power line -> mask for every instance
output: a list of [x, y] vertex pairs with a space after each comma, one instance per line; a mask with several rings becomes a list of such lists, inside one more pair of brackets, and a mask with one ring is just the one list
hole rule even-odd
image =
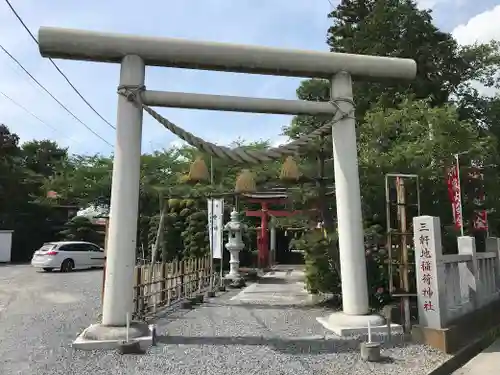
[[81, 120], [71, 111], [62, 103], [32, 75], [15, 57], [11, 54], [0, 44], [0, 49], [16, 63], [29, 77], [53, 99], [68, 113], [76, 120], [80, 123], [92, 133], [100, 139], [107, 144], [112, 147], [112, 144], [105, 139], [97, 133]]
[[0, 91], [0, 94], [17, 106], [19, 107], [27, 113], [29, 114], [40, 122], [47, 126], [53, 130], [57, 132], [59, 132], [59, 130], [53, 126], [45, 122], [37, 116], [31, 112], [23, 106], [14, 100], [9, 96], [3, 92]]
[[[117, 129], [108, 121], [90, 104], [80, 92], [72, 83], [53, 60], [52, 58], [48, 58], [50, 62], [66, 81], [77, 94], [95, 114], [101, 118], [107, 125], [114, 129]], [[24, 28], [28, 33], [34, 42], [39, 46], [39, 42], [27, 26], [23, 20], [9, 1], [10, 0], [5, 0], [6, 4], [8, 5], [12, 12], [19, 21]]]
[[[37, 120], [57, 133], [60, 133], [60, 130], [48, 123], [41, 119], [36, 115], [30, 111], [25, 107], [16, 101], [6, 94], [0, 90], [0, 94], [4, 96], [4, 97], [30, 115]], [[73, 141], [77, 141], [75, 139], [71, 138], [69, 138]]]

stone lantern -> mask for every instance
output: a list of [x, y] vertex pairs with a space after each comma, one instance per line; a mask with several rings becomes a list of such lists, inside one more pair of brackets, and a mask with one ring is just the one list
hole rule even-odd
[[230, 215], [230, 221], [224, 226], [224, 230], [228, 232], [228, 241], [225, 246], [230, 253], [230, 271], [228, 275], [226, 275], [226, 279], [231, 281], [231, 286], [238, 287], [243, 287], [245, 283], [239, 272], [239, 252], [244, 248], [244, 244], [242, 240], [242, 231], [247, 229], [246, 225], [241, 223], [239, 220], [239, 214], [233, 209]]

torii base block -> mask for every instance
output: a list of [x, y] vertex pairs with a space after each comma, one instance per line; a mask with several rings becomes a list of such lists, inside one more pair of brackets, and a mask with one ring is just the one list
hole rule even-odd
[[147, 324], [140, 322], [132, 322], [127, 332], [127, 328], [122, 326], [116, 327], [99, 324], [95, 324], [91, 325], [82, 332], [73, 343], [72, 346], [74, 349], [87, 350], [107, 350], [118, 349], [126, 339], [133, 340], [139, 343], [141, 350], [146, 351], [153, 345], [153, 333], [151, 329]]
[[[388, 328], [384, 318], [378, 315], [349, 315], [342, 312], [337, 312], [325, 317], [318, 317], [317, 320], [323, 327], [341, 337], [347, 337], [364, 335], [368, 335], [368, 324], [369, 322], [371, 333], [379, 335], [388, 333]], [[390, 323], [390, 333], [398, 335], [403, 333], [403, 328], [401, 325]]]

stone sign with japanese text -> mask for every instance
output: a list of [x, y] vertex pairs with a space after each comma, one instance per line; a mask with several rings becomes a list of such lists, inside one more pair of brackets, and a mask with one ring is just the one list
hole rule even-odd
[[423, 327], [434, 328], [438, 329], [442, 328], [443, 316], [444, 311], [440, 307], [440, 298], [438, 286], [439, 279], [444, 277], [444, 267], [439, 261], [442, 255], [441, 232], [440, 221], [438, 217], [426, 216], [420, 216], [413, 219], [417, 286], [419, 318], [419, 324]]

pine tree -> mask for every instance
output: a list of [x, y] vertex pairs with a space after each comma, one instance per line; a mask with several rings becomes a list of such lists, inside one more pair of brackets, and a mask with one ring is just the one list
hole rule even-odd
[[209, 247], [207, 211], [201, 208], [201, 201], [197, 202], [193, 200], [185, 200], [185, 207], [180, 214], [186, 218], [186, 227], [182, 234], [184, 245], [184, 257], [193, 257], [197, 258], [209, 254]]
[[[159, 252], [157, 259], [161, 259], [162, 262], [169, 262], [175, 259], [182, 259], [184, 246], [182, 239], [182, 233], [186, 227], [185, 218], [180, 215], [179, 211], [183, 209], [181, 200], [171, 199], [166, 202], [167, 204], [161, 242], [160, 243], [160, 248], [156, 250]], [[149, 247], [151, 248], [154, 246], [158, 232], [158, 227], [160, 219], [160, 214], [153, 216], [150, 220], [148, 237]]]
[[99, 241], [100, 237], [99, 233], [95, 229], [93, 225], [90, 220], [84, 217], [80, 216], [76, 216], [65, 224], [65, 229], [59, 233], [64, 240], [71, 241], [85, 241], [95, 243]]

